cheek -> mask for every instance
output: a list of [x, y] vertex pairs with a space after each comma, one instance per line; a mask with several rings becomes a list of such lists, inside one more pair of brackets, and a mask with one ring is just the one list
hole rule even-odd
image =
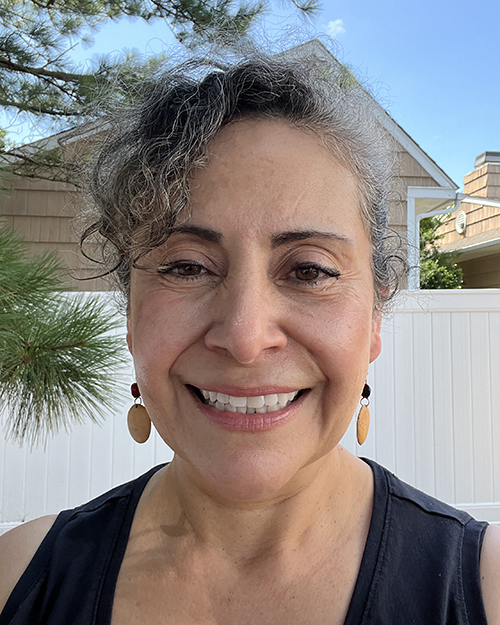
[[[337, 305], [324, 306], [324, 310], [318, 310], [309, 324], [297, 325], [296, 339], [305, 346], [313, 357], [323, 382], [322, 402], [325, 415], [330, 415], [331, 411], [345, 413], [347, 419], [351, 417], [359, 400], [359, 394], [367, 374], [372, 351], [372, 312], [370, 307], [366, 305], [346, 304], [338, 302]], [[310, 331], [305, 331], [308, 326]]]
[[359, 362], [368, 367], [372, 337], [372, 312], [370, 306], [366, 304], [339, 298], [338, 300], [323, 303], [312, 310], [308, 311], [308, 315], [298, 315], [295, 332], [300, 343], [307, 344], [323, 360], [327, 361], [341, 359], [347, 362]]
[[204, 335], [207, 321], [204, 317], [204, 306], [194, 306], [185, 299], [168, 297], [166, 293], [160, 294], [150, 294], [140, 303], [134, 307], [131, 317], [129, 339], [137, 373], [152, 375], [151, 371], [157, 370], [159, 375], [163, 375], [173, 365], [180, 354]]

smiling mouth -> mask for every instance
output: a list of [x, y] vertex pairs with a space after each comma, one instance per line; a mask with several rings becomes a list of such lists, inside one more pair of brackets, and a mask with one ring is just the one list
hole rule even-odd
[[192, 390], [201, 402], [222, 411], [227, 412], [247, 414], [264, 414], [278, 411], [290, 405], [299, 399], [306, 389], [295, 391], [288, 393], [284, 393], [245, 397], [233, 396], [213, 391], [209, 391], [189, 385]]

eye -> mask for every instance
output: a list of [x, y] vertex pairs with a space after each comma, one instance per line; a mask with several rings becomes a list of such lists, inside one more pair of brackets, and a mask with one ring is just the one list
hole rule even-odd
[[157, 268], [157, 272], [161, 274], [173, 276], [175, 278], [185, 279], [196, 278], [206, 273], [206, 269], [200, 264], [195, 261], [181, 261], [173, 262]]
[[174, 271], [177, 275], [181, 276], [186, 277], [196, 276], [202, 273], [203, 269], [200, 265], [194, 264], [186, 264], [175, 267]]
[[317, 267], [311, 266], [307, 266], [303, 267], [297, 267], [295, 270], [295, 274], [296, 278], [302, 281], [306, 281], [317, 280], [320, 275], [320, 271]]
[[296, 281], [308, 284], [315, 284], [324, 280], [327, 280], [331, 278], [337, 278], [341, 275], [339, 271], [333, 268], [320, 265], [316, 263], [302, 263], [294, 268], [291, 273], [293, 274]]

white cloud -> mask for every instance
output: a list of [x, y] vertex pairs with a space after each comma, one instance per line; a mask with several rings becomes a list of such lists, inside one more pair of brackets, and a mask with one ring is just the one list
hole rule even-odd
[[344, 26], [342, 19], [336, 19], [327, 23], [326, 29], [329, 35], [333, 38], [335, 38], [345, 33], [346, 32]]

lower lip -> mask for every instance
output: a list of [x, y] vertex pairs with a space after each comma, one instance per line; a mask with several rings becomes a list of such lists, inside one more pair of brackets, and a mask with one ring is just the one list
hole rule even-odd
[[308, 391], [303, 391], [301, 397], [285, 408], [268, 413], [259, 414], [259, 413], [250, 414], [227, 412], [219, 410], [212, 406], [203, 403], [196, 394], [192, 393], [202, 413], [212, 422], [226, 429], [234, 431], [253, 432], [268, 431], [290, 420], [301, 405]]

